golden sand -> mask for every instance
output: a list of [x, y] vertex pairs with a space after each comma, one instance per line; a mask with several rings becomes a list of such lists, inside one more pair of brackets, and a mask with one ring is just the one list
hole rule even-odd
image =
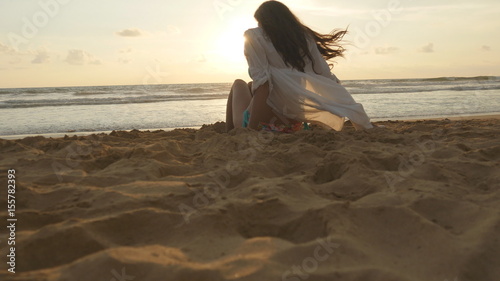
[[[343, 132], [326, 131], [321, 129], [293, 134], [273, 134], [240, 129], [224, 134], [224, 124], [207, 125], [201, 129], [146, 132], [137, 131], [55, 139], [32, 137], [19, 140], [0, 140], [0, 165], [4, 184], [7, 169], [16, 169], [16, 219], [16, 275], [6, 272], [7, 231], [0, 231], [1, 280], [204, 280], [343, 280], [391, 281], [448, 280], [495, 281], [500, 275], [500, 119], [476, 119], [379, 122], [387, 127], [357, 133], [350, 128]], [[7, 195], [5, 186], [1, 189], [0, 206], [6, 206]], [[0, 220], [6, 221], [8, 213], [2, 210]]]

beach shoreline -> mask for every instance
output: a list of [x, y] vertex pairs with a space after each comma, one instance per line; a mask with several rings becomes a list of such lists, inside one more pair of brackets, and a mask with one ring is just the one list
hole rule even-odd
[[[372, 119], [372, 122], [377, 123], [381, 123], [389, 121], [404, 122], [411, 122], [427, 120], [444, 120], [446, 119], [454, 121], [461, 120], [488, 119], [500, 119], [500, 113], [496, 114], [480, 114], [476, 115], [456, 116], [447, 116], [425, 117], [417, 118], [413, 117], [409, 118], [398, 118], [394, 119], [390, 118], [376, 118]], [[109, 134], [114, 131], [83, 131], [81, 132], [73, 131], [70, 132], [47, 133], [37, 134], [7, 135], [0, 135], [0, 139], [11, 140], [22, 139], [28, 137], [34, 137], [57, 138], [62, 138], [66, 136], [88, 136], [96, 134]], [[171, 131], [181, 129], [188, 129], [199, 130], [203, 126], [195, 126], [191, 127], [163, 128], [153, 128], [139, 129], [139, 131]], [[130, 129], [128, 130], [118, 130], [121, 131], [129, 132], [137, 129]]]

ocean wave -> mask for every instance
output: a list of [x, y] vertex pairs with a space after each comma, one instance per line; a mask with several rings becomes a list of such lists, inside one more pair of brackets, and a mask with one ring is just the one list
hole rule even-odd
[[[227, 93], [224, 92], [196, 94], [159, 94], [153, 95], [142, 92], [131, 92], [121, 93], [88, 91], [73, 93], [68, 96], [58, 96], [58, 98], [36, 99], [29, 98], [29, 95], [24, 97], [17, 95], [15, 99], [9, 99], [3, 100], [0, 104], [0, 109], [7, 108], [24, 108], [47, 107], [93, 105], [132, 104], [153, 103], [175, 101], [202, 100], [227, 99]], [[406, 94], [416, 93], [427, 94], [450, 94], [450, 92], [463, 92], [467, 91], [480, 93], [492, 90], [500, 90], [500, 85], [471, 85], [428, 88], [424, 87], [402, 87], [399, 85], [396, 87], [346, 87], [349, 92], [354, 95], [377, 95]]]
[[196, 84], [190, 85], [192, 84], [180, 85], [175, 85], [172, 87], [166, 87], [161, 89], [164, 90], [175, 93], [181, 93], [190, 94], [205, 93], [226, 92], [230, 92], [229, 91], [231, 87], [231, 84], [225, 83], [219, 83], [215, 84]]
[[206, 100], [223, 99], [227, 98], [227, 95], [204, 95], [182, 96], [159, 96], [136, 97], [124, 98], [106, 98], [94, 99], [96, 98], [88, 99], [56, 99], [34, 100], [11, 100], [0, 103], [0, 109], [7, 108], [24, 108], [47, 107], [79, 106], [92, 105], [102, 105], [125, 104], [136, 104], [153, 103], [175, 101], [200, 100]]
[[500, 77], [494, 76], [477, 76], [475, 77], [443, 77], [433, 78], [421, 79], [421, 81], [430, 81], [437, 82], [454, 81], [452, 82], [461, 81], [500, 81]]
[[[199, 100], [226, 99], [232, 83], [213, 83], [211, 84], [174, 84], [166, 85], [106, 86], [83, 87], [37, 88], [0, 89], [1, 104], [0, 108], [23, 108], [53, 106], [91, 105], [148, 103], [189, 100]], [[500, 90], [500, 77], [490, 76], [480, 76], [476, 77], [444, 77], [423, 79], [351, 80], [347, 80], [342, 83], [352, 95], [382, 95], [414, 93], [431, 94], [449, 94], [453, 92], [462, 92], [467, 91], [479, 93], [483, 91]]]
[[387, 86], [376, 88], [378, 87], [354, 87], [346, 86], [347, 90], [353, 95], [360, 94], [393, 94], [416, 93], [427, 93], [446, 92], [475, 91], [479, 91], [500, 90], [500, 85], [489, 85], [486, 84], [482, 85], [460, 86], [453, 86], [453, 85], [430, 88], [428, 86], [416, 87], [402, 87], [398, 84], [398, 88], [394, 87]]
[[193, 94], [200, 93], [205, 93], [208, 91], [210, 91], [210, 89], [199, 87], [194, 87], [192, 88], [185, 88], [171, 89], [171, 91], [178, 93], [190, 93], [188, 94], [195, 93]]
[[113, 94], [108, 91], [92, 91], [88, 92], [76, 92], [72, 94], [75, 96], [89, 96], [96, 95]]

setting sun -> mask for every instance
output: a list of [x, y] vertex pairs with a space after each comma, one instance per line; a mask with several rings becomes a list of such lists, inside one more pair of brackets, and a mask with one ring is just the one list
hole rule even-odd
[[245, 62], [244, 53], [244, 33], [247, 29], [252, 28], [256, 26], [256, 22], [251, 18], [237, 18], [228, 22], [228, 24], [225, 29], [221, 34], [217, 41], [215, 48], [216, 48], [215, 53], [220, 56], [226, 61], [233, 63]]

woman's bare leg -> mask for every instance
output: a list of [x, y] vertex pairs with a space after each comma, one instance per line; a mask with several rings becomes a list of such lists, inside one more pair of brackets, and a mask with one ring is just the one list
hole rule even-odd
[[226, 115], [226, 127], [228, 131], [232, 130], [234, 128], [241, 128], [243, 121], [243, 113], [248, 107], [252, 99], [252, 95], [248, 85], [245, 81], [239, 79], [234, 82], [228, 99]]
[[233, 128], [234, 130], [233, 117], [232, 103], [233, 97], [233, 89], [231, 88], [227, 103], [226, 110], [226, 128], [227, 132], [231, 131]]

